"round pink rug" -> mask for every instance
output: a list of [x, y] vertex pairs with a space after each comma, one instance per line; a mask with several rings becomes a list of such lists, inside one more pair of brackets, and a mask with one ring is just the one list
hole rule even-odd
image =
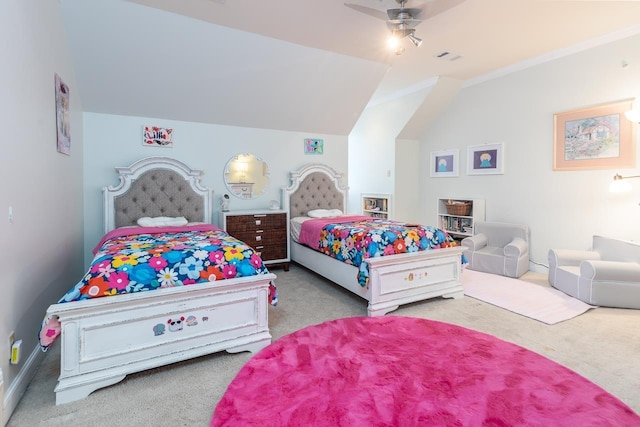
[[640, 417], [621, 401], [580, 375], [536, 353], [486, 334], [450, 324], [411, 317], [386, 316], [345, 318], [308, 327], [281, 338], [255, 355], [240, 371], [215, 409], [210, 426], [538, 426], [639, 426]]

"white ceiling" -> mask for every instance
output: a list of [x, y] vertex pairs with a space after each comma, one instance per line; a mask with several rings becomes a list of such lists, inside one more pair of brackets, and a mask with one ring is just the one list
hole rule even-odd
[[[388, 33], [385, 22], [347, 7], [341, 0], [60, 0], [83, 108], [88, 111], [232, 125], [323, 133], [348, 134], [368, 102], [389, 98], [421, 86], [439, 76], [462, 80], [472, 79], [552, 52], [588, 44], [611, 35], [627, 36], [640, 32], [640, 1], [468, 0], [421, 23], [415, 32], [424, 42], [418, 49], [406, 40], [405, 53], [397, 57], [385, 44]], [[394, 0], [349, 0], [383, 10], [397, 6]], [[435, 58], [443, 50], [462, 56], [456, 62]], [[424, 7], [428, 1], [408, 0], [407, 6]]]

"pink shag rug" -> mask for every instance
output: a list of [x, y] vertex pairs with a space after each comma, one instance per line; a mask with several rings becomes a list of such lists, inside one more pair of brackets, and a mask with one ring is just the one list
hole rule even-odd
[[385, 316], [344, 318], [308, 327], [281, 338], [255, 355], [240, 371], [215, 409], [210, 426], [532, 426], [640, 426], [640, 417], [621, 401], [584, 377], [536, 353], [486, 334], [450, 324], [411, 317]]

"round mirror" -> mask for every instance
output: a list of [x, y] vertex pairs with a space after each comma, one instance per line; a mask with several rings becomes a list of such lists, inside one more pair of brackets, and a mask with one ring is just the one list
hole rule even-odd
[[269, 172], [267, 163], [261, 159], [252, 154], [239, 154], [229, 160], [226, 165], [224, 173], [224, 181], [230, 193], [237, 197], [244, 199], [251, 199], [259, 196], [264, 193], [269, 183]]

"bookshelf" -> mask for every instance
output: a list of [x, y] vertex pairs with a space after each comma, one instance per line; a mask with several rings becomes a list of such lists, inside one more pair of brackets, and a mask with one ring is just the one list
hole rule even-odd
[[[485, 220], [485, 201], [480, 199], [439, 198], [438, 203], [437, 222], [438, 226], [446, 231], [456, 239], [462, 239], [473, 235], [473, 228], [476, 222], [480, 222]], [[463, 206], [467, 206], [468, 212], [460, 212], [463, 208]], [[446, 208], [450, 202], [454, 204], [454, 208]]]
[[377, 218], [390, 219], [391, 215], [391, 194], [385, 194], [363, 193], [361, 197], [362, 214], [365, 215]]

